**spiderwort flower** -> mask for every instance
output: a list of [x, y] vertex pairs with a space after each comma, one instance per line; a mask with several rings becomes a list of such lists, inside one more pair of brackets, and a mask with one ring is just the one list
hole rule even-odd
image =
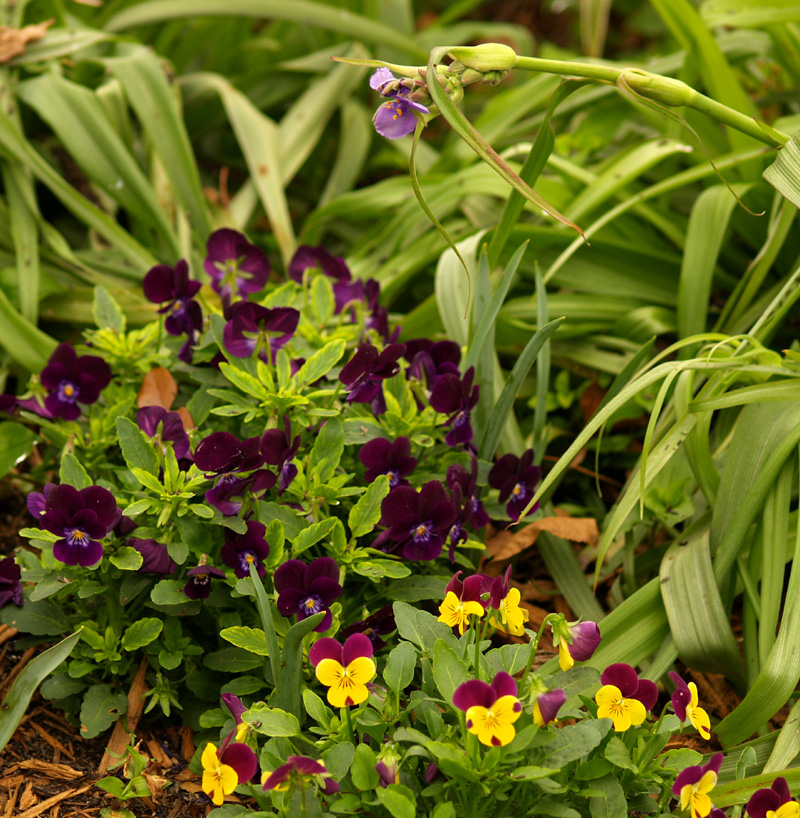
[[383, 438], [374, 438], [363, 445], [359, 453], [359, 458], [366, 469], [365, 480], [370, 484], [381, 475], [388, 475], [392, 489], [398, 486], [408, 486], [409, 482], [405, 478], [415, 470], [418, 460], [411, 456], [411, 443], [408, 437], [399, 437], [393, 442]]
[[559, 667], [565, 671], [571, 669], [576, 661], [586, 661], [591, 657], [602, 640], [599, 629], [596, 623], [590, 621], [584, 622], [568, 622], [562, 615], [557, 622], [551, 624], [553, 636], [553, 645], [559, 649]]
[[410, 99], [407, 92], [401, 94], [399, 90], [387, 92], [384, 87], [396, 81], [389, 68], [379, 68], [370, 79], [370, 87], [381, 92], [388, 98], [378, 109], [373, 118], [374, 125], [379, 134], [390, 139], [397, 139], [412, 133], [415, 129], [418, 121], [415, 111], [426, 115], [430, 110], [425, 106]]
[[299, 310], [288, 307], [267, 308], [253, 302], [237, 302], [230, 308], [230, 317], [225, 326], [223, 333], [223, 340], [227, 352], [236, 357], [245, 358], [251, 356], [253, 352], [265, 348], [270, 351], [269, 362], [272, 363], [276, 352], [290, 340], [296, 330], [299, 319]]
[[15, 563], [14, 557], [6, 557], [0, 561], [0, 609], [10, 602], [20, 607], [23, 603], [23, 591], [21, 581], [21, 567]]
[[438, 620], [450, 627], [457, 627], [461, 636], [469, 625], [468, 616], [482, 617], [485, 612], [485, 605], [481, 597], [482, 589], [487, 578], [479, 574], [468, 577], [462, 582], [460, 578], [461, 570], [453, 576], [446, 589], [445, 597], [439, 608], [440, 614]]
[[608, 666], [601, 676], [602, 686], [596, 695], [595, 700], [598, 705], [597, 718], [612, 718], [615, 731], [624, 732], [632, 726], [637, 726], [643, 722], [647, 713], [656, 703], [658, 694], [656, 686], [651, 680], [639, 679], [633, 667], [624, 663], [618, 663]]
[[254, 520], [247, 520], [246, 525], [246, 534], [231, 533], [222, 548], [220, 554], [223, 563], [234, 570], [234, 574], [239, 578], [244, 578], [250, 575], [249, 567], [255, 565], [259, 577], [263, 577], [265, 573], [264, 561], [269, 553], [269, 546], [265, 539], [266, 528], [263, 524]]
[[529, 614], [527, 610], [520, 607], [521, 594], [518, 588], [510, 587], [511, 566], [509, 565], [504, 575], [495, 577], [491, 584], [489, 604], [496, 613], [491, 616], [489, 620], [490, 624], [498, 630], [517, 636], [524, 635], [524, 623], [529, 620]]
[[231, 743], [232, 733], [222, 745], [219, 752], [214, 744], [209, 742], [203, 752], [201, 759], [203, 773], [201, 786], [204, 792], [211, 797], [213, 803], [217, 806], [223, 805], [225, 796], [232, 794], [239, 784], [248, 782], [256, 772], [257, 760], [254, 752], [247, 745], [237, 742]]
[[274, 772], [265, 775], [263, 786], [263, 790], [287, 791], [295, 780], [301, 787], [303, 779], [308, 778], [316, 782], [323, 790], [326, 795], [331, 795], [339, 791], [339, 785], [329, 778], [330, 774], [320, 762], [308, 757], [298, 756], [289, 756], [286, 763], [277, 768]]
[[477, 404], [479, 397], [479, 389], [478, 385], [472, 386], [475, 372], [474, 367], [469, 367], [462, 380], [458, 375], [445, 374], [438, 377], [433, 386], [430, 397], [430, 404], [438, 413], [450, 415], [445, 425], [452, 426], [445, 438], [445, 442], [450, 446], [468, 443], [473, 439], [473, 431], [470, 420], [470, 412]]
[[89, 355], [78, 356], [73, 347], [67, 343], [61, 343], [51, 355], [47, 365], [40, 374], [40, 383], [49, 391], [45, 401], [45, 408], [51, 416], [71, 420], [77, 419], [81, 413], [78, 403], [93, 404], [98, 400], [100, 393], [111, 382], [112, 372], [107, 363], [101, 357]]
[[692, 682], [686, 683], [676, 672], [670, 672], [669, 676], [677, 686], [672, 695], [672, 705], [677, 716], [683, 723], [688, 718], [704, 739], [710, 739], [710, 720], [706, 711], [698, 706], [698, 694], [696, 684]]
[[782, 777], [778, 777], [773, 782], [770, 788], [759, 789], [751, 797], [746, 806], [747, 814], [752, 818], [798, 818], [800, 814], [800, 804], [792, 800], [787, 781]]
[[298, 469], [292, 462], [296, 456], [301, 442], [301, 435], [291, 437], [291, 422], [288, 416], [284, 416], [284, 430], [272, 429], [265, 432], [261, 440], [260, 450], [265, 462], [270, 465], [278, 467], [279, 483], [279, 495], [287, 489], [298, 473]]
[[229, 305], [235, 296], [244, 298], [263, 289], [266, 284], [270, 271], [270, 264], [265, 254], [261, 249], [247, 241], [246, 237], [237, 231], [225, 228], [214, 231], [209, 237], [207, 244], [207, 254], [203, 267], [212, 280], [211, 286], [221, 297], [224, 305]]
[[[533, 450], [529, 449], [519, 458], [513, 454], [503, 455], [495, 464], [490, 471], [488, 477], [488, 482], [490, 486], [499, 490], [499, 502], [504, 503], [508, 501], [506, 509], [510, 519], [516, 522], [532, 497], [536, 485], [541, 477], [541, 469], [537, 466], [533, 466]], [[532, 508], [532, 512], [538, 510], [540, 504], [536, 503]]]
[[317, 679], [328, 688], [327, 699], [333, 707], [343, 707], [360, 704], [368, 699], [369, 693], [367, 685], [376, 675], [376, 665], [373, 659], [373, 647], [371, 641], [362, 634], [356, 634], [349, 637], [343, 645], [334, 639], [323, 637], [313, 644], [309, 652], [309, 660], [314, 667]]
[[466, 713], [466, 726], [468, 731], [478, 736], [479, 741], [486, 746], [504, 746], [510, 743], [515, 735], [514, 723], [522, 714], [522, 706], [517, 696], [517, 683], [508, 673], [501, 671], [495, 677], [491, 684], [478, 680], [472, 680], [462, 683], [454, 693], [453, 702], [456, 707]]
[[71, 486], [65, 484], [46, 487], [44, 495], [38, 495], [28, 503], [28, 509], [38, 513], [38, 520], [41, 528], [59, 536], [53, 547], [53, 554], [56, 559], [69, 565], [93, 566], [99, 562], [103, 554], [101, 542], [116, 522], [117, 506], [113, 494], [100, 486], [90, 486], [79, 491]]
[[680, 806], [682, 810], [691, 809], [691, 818], [706, 818], [712, 812], [712, 803], [709, 794], [716, 785], [717, 777], [723, 758], [723, 753], [715, 753], [707, 764], [687, 767], [677, 777], [673, 786], [673, 795], [680, 799]]
[[204, 561], [205, 557], [202, 557], [200, 565], [187, 571], [188, 579], [183, 589], [187, 597], [195, 600], [208, 598], [211, 590], [210, 585], [211, 578], [225, 578], [224, 572], [211, 566], [206, 565]]
[[137, 409], [137, 423], [140, 429], [152, 438], [159, 434], [161, 443], [171, 442], [176, 459], [180, 460], [187, 457], [190, 453], [189, 439], [179, 413], [169, 411], [160, 406], [153, 405]]
[[191, 362], [192, 356], [191, 348], [194, 344], [196, 333], [202, 329], [202, 312], [194, 297], [201, 288], [201, 282], [189, 280], [189, 270], [187, 262], [181, 258], [174, 268], [164, 264], [157, 265], [150, 269], [143, 281], [144, 296], [151, 302], [162, 305], [158, 312], [166, 315], [164, 326], [167, 333], [174, 336], [186, 335], [189, 337], [177, 356], [184, 362]]
[[274, 573], [274, 585], [278, 595], [277, 606], [280, 613], [288, 617], [296, 614], [299, 621], [323, 611], [327, 614], [314, 630], [320, 634], [329, 629], [332, 623], [332, 614], [329, 607], [341, 594], [343, 589], [339, 582], [339, 569], [337, 563], [331, 557], [320, 557], [308, 564], [296, 559], [289, 560], [281, 565]]

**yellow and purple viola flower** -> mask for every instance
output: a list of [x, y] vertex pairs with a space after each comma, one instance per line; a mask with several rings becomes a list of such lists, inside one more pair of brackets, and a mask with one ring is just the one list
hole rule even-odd
[[676, 672], [670, 672], [669, 676], [677, 686], [671, 697], [673, 708], [679, 719], [684, 722], [688, 719], [704, 739], [710, 739], [710, 720], [707, 712], [698, 706], [698, 694], [696, 684], [692, 682], [686, 683]]
[[23, 591], [21, 581], [21, 568], [16, 563], [13, 557], [7, 557], [0, 560], [0, 609], [10, 602], [20, 607], [23, 603]]
[[486, 603], [483, 599], [483, 595], [490, 581], [489, 577], [479, 574], [472, 575], [461, 581], [460, 577], [462, 572], [458, 571], [452, 578], [446, 588], [445, 598], [439, 608], [440, 615], [438, 620], [450, 627], [458, 628], [459, 634], [463, 635], [470, 623], [469, 616], [483, 617], [486, 607]]
[[381, 524], [388, 528], [387, 537], [395, 542], [391, 552], [402, 552], [407, 560], [434, 560], [440, 555], [446, 537], [458, 514], [440, 481], [429, 481], [418, 492], [409, 486], [399, 486], [391, 491], [382, 502]]
[[225, 578], [224, 572], [205, 563], [205, 556], [203, 556], [199, 565], [187, 571], [188, 578], [183, 590], [187, 597], [194, 600], [205, 599], [209, 597], [211, 589], [210, 585], [212, 578]]
[[445, 425], [452, 427], [444, 439], [449, 447], [468, 443], [474, 438], [470, 418], [470, 412], [477, 404], [479, 397], [479, 387], [473, 384], [475, 370], [471, 366], [462, 377], [452, 374], [445, 374], [436, 378], [430, 396], [430, 404], [438, 413], [449, 415]]
[[113, 494], [100, 486], [89, 486], [79, 491], [71, 485], [50, 485], [45, 487], [45, 493], [31, 493], [27, 500], [28, 509], [37, 519], [41, 528], [59, 536], [53, 547], [53, 557], [68, 565], [94, 566], [102, 559], [103, 549], [100, 542], [117, 522], [118, 509]]
[[558, 688], [549, 690], [542, 680], [533, 675], [531, 683], [530, 699], [533, 705], [533, 719], [535, 724], [542, 727], [557, 721], [558, 712], [566, 700], [565, 690]]
[[[499, 503], [507, 503], [506, 510], [510, 519], [516, 522], [534, 495], [534, 490], [541, 477], [541, 469], [533, 464], [533, 450], [529, 449], [520, 458], [513, 454], [507, 454], [498, 459], [488, 474], [488, 482], [490, 486], [499, 490]], [[538, 503], [532, 507], [531, 512], [538, 510]]]
[[267, 282], [270, 271], [270, 264], [264, 252], [259, 248], [248, 241], [245, 236], [234, 230], [225, 228], [212, 232], [207, 243], [207, 254], [204, 264], [204, 269], [211, 279], [211, 286], [220, 295], [224, 305], [228, 306], [236, 298], [244, 298], [263, 289]]
[[366, 482], [371, 483], [381, 475], [388, 475], [390, 482], [390, 489], [399, 486], [408, 486], [409, 482], [405, 478], [413, 472], [417, 465], [417, 459], [411, 456], [411, 443], [408, 437], [400, 437], [393, 441], [383, 438], [374, 438], [363, 445], [359, 453], [359, 459], [366, 468], [365, 478]]
[[346, 638], [357, 633], [364, 634], [372, 642], [374, 650], [377, 651], [385, 647], [386, 643], [382, 637], [386, 636], [396, 630], [396, 626], [392, 604], [383, 607], [373, 614], [368, 616], [363, 620], [354, 623], [341, 630], [341, 637]]
[[[225, 348], [230, 355], [243, 358], [249, 357], [257, 350], [267, 363], [274, 363], [275, 353], [291, 339], [297, 328], [300, 313], [295, 309], [288, 307], [267, 308], [252, 302], [236, 302], [230, 309], [230, 318], [225, 325], [223, 336]], [[269, 355], [264, 353], [269, 349]]]
[[338, 783], [330, 779], [330, 774], [321, 762], [308, 757], [298, 756], [290, 756], [285, 763], [269, 774], [265, 774], [263, 785], [264, 790], [288, 791], [292, 785], [302, 786], [304, 778], [314, 782], [323, 790], [326, 795], [332, 795], [340, 790]]
[[565, 671], [573, 667], [576, 661], [586, 661], [592, 656], [602, 640], [599, 629], [596, 623], [591, 621], [581, 622], [567, 622], [562, 616], [559, 621], [551, 625], [553, 633], [553, 645], [559, 649], [559, 667]]
[[239, 578], [244, 578], [250, 576], [250, 565], [256, 566], [259, 577], [263, 577], [266, 569], [264, 563], [269, 553], [269, 546], [265, 538], [266, 529], [263, 523], [253, 520], [246, 520], [246, 533], [240, 534], [233, 532], [229, 532], [225, 543], [222, 547], [220, 554], [223, 563], [234, 570], [234, 574]]
[[291, 434], [291, 422], [288, 416], [284, 416], [284, 429], [271, 429], [266, 431], [261, 440], [260, 450], [265, 462], [270, 465], [277, 467], [279, 482], [279, 495], [287, 489], [298, 473], [298, 469], [292, 462], [298, 453], [302, 437], [298, 435], [293, 438]]
[[235, 729], [223, 743], [218, 751], [216, 746], [209, 742], [202, 753], [201, 762], [203, 771], [201, 785], [203, 790], [217, 807], [222, 805], [226, 796], [232, 794], [238, 785], [249, 782], [257, 770], [257, 759], [252, 749], [244, 744], [232, 741], [236, 733]]
[[368, 684], [376, 675], [376, 665], [373, 659], [373, 644], [365, 635], [359, 633], [348, 637], [343, 645], [333, 638], [323, 637], [314, 643], [309, 652], [309, 660], [314, 667], [317, 679], [328, 688], [327, 699], [333, 707], [346, 707], [360, 704], [368, 699], [369, 693]]
[[202, 312], [194, 297], [201, 288], [201, 283], [190, 279], [187, 261], [180, 259], [174, 268], [164, 264], [156, 265], [148, 271], [143, 282], [144, 295], [150, 302], [162, 305], [158, 312], [166, 315], [164, 327], [167, 333], [174, 336], [188, 335], [187, 340], [177, 356], [186, 363], [192, 361], [192, 347], [195, 342], [196, 335], [202, 328]]
[[233, 716], [235, 721], [235, 726], [233, 734], [237, 742], [243, 742], [249, 731], [249, 725], [243, 721], [242, 715], [249, 709], [242, 703], [240, 698], [234, 694], [228, 693], [221, 694], [222, 701]]
[[277, 607], [281, 614], [288, 617], [296, 614], [299, 621], [324, 611], [326, 615], [314, 631], [321, 633], [329, 629], [332, 623], [332, 615], [329, 607], [341, 594], [343, 589], [339, 582], [339, 569], [335, 560], [329, 557], [320, 557], [308, 564], [296, 559], [286, 561], [274, 573], [274, 587], [278, 594]]
[[691, 811], [691, 818], [707, 818], [712, 813], [713, 805], [709, 794], [717, 784], [717, 777], [723, 758], [722, 753], [715, 753], [706, 765], [697, 765], [686, 768], [677, 777], [673, 786], [673, 795], [679, 799], [680, 809]]
[[44, 406], [50, 416], [71, 420], [77, 419], [81, 413], [79, 403], [87, 405], [95, 403], [98, 399], [102, 390], [110, 383], [112, 376], [111, 369], [103, 359], [97, 356], [88, 355], [78, 356], [73, 347], [67, 343], [61, 343], [51, 355], [46, 366], [40, 374], [40, 382], [48, 392]]
[[411, 134], [415, 130], [418, 119], [416, 113], [425, 114], [429, 113], [429, 108], [411, 99], [410, 95], [414, 89], [405, 85], [409, 81], [397, 80], [388, 68], [382, 67], [377, 69], [370, 79], [370, 87], [381, 92], [386, 99], [377, 110], [373, 118], [373, 122], [378, 133], [388, 139], [396, 139]]
[[508, 673], [501, 671], [495, 677], [490, 685], [480, 680], [472, 680], [462, 683], [454, 693], [453, 702], [456, 707], [466, 713], [466, 726], [468, 731], [476, 735], [481, 743], [490, 747], [507, 745], [514, 739], [515, 731], [514, 724], [522, 714], [522, 705], [517, 696], [517, 683]]
[[597, 718], [612, 718], [614, 730], [624, 732], [632, 726], [637, 726], [643, 723], [647, 713], [656, 703], [658, 696], [657, 687], [651, 680], [639, 679], [634, 667], [624, 663], [618, 663], [608, 666], [601, 676], [601, 686], [594, 699], [598, 705]]
[[493, 578], [490, 588], [489, 605], [494, 611], [489, 620], [490, 624], [498, 630], [517, 636], [524, 635], [524, 623], [529, 620], [529, 614], [527, 610], [520, 607], [521, 595], [519, 589], [510, 586], [510, 580], [511, 566], [509, 565], [504, 575]]
[[171, 412], [160, 406], [146, 406], [137, 410], [137, 424], [142, 431], [152, 438], [157, 438], [162, 447], [164, 443], [171, 442], [176, 459], [180, 460], [186, 458], [190, 453], [189, 439], [184, 426], [182, 418], [178, 412]]
[[351, 359], [341, 370], [339, 378], [348, 390], [347, 403], [370, 403], [375, 414], [382, 414], [385, 410], [385, 403], [382, 393], [382, 381], [398, 373], [400, 369], [399, 360], [405, 352], [405, 345], [395, 343], [387, 345], [381, 353], [372, 343], [365, 343], [358, 348]]
[[770, 788], [759, 789], [751, 797], [746, 806], [747, 814], [752, 818], [798, 818], [800, 814], [800, 804], [792, 799], [787, 781], [782, 777], [778, 777], [773, 782]]

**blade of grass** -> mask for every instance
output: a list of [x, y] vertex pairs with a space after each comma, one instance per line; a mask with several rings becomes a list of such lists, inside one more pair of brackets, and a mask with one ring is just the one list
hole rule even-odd
[[[547, 446], [547, 434], [545, 428], [547, 417], [547, 397], [550, 381], [551, 359], [551, 343], [548, 339], [543, 345], [536, 361], [536, 404], [534, 412], [533, 437], [534, 457], [534, 463], [539, 466], [543, 461]], [[545, 326], [549, 320], [548, 296], [538, 262], [535, 267], [537, 327]]]

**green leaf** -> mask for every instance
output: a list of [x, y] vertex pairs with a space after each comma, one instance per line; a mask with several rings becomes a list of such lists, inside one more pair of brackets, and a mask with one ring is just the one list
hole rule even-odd
[[80, 733], [82, 738], [94, 738], [106, 730], [122, 716], [127, 711], [127, 697], [121, 692], [113, 693], [109, 685], [101, 684], [90, 687], [84, 697], [80, 714]]
[[327, 537], [340, 522], [337, 518], [329, 517], [304, 529], [295, 537], [292, 548], [292, 555], [295, 557], [301, 554], [309, 548], [317, 543]]
[[126, 328], [126, 321], [125, 316], [118, 303], [104, 287], [97, 285], [94, 289], [93, 314], [96, 325], [101, 329], [110, 329], [120, 334], [124, 333]]
[[351, 508], [348, 519], [348, 525], [354, 538], [360, 537], [365, 535], [374, 529], [381, 517], [381, 503], [391, 489], [389, 477], [385, 475], [381, 475], [370, 484], [365, 493], [361, 496], [356, 504]]
[[303, 689], [303, 704], [306, 711], [311, 718], [318, 724], [326, 729], [329, 727], [331, 718], [333, 715], [332, 711], [327, 707], [319, 696], [308, 688]]
[[237, 648], [231, 647], [207, 654], [203, 658], [203, 664], [212, 671], [231, 673], [239, 673], [263, 668], [263, 660], [257, 656]]
[[122, 638], [122, 647], [127, 651], [134, 651], [151, 643], [159, 636], [163, 628], [163, 621], [152, 617], [148, 617], [139, 620], [130, 625], [125, 631]]
[[298, 391], [305, 386], [314, 383], [325, 375], [341, 360], [346, 348], [346, 342], [340, 338], [328, 343], [321, 349], [313, 354], [308, 358], [293, 378]]
[[406, 565], [397, 560], [381, 559], [360, 561], [354, 564], [353, 569], [355, 573], [369, 578], [375, 581], [385, 577], [396, 579], [408, 577], [412, 573], [410, 568]]
[[191, 601], [186, 595], [183, 590], [183, 584], [177, 580], [163, 579], [158, 582], [153, 588], [150, 594], [151, 601], [157, 605], [173, 605], [186, 603]]
[[220, 630], [221, 637], [235, 646], [261, 656], [268, 656], [269, 652], [265, 635], [263, 630], [245, 626], [235, 626]]
[[31, 453], [36, 437], [33, 432], [21, 424], [11, 421], [2, 421], [0, 425], [0, 476], [7, 474], [12, 468], [22, 461]]
[[351, 776], [354, 784], [359, 790], [368, 791], [373, 789], [378, 786], [380, 778], [379, 774], [375, 768], [377, 763], [377, 757], [375, 752], [366, 744], [359, 744], [355, 750], [353, 761], [351, 767]]
[[322, 760], [325, 767], [331, 775], [334, 780], [338, 781], [342, 779], [349, 771], [353, 761], [355, 753], [355, 748], [350, 742], [341, 742], [330, 747], [322, 753]]
[[433, 674], [436, 685], [443, 699], [447, 702], [451, 702], [454, 692], [459, 685], [471, 678], [468, 668], [455, 651], [442, 639], [437, 639], [434, 646], [433, 657]]
[[629, 751], [624, 742], [615, 735], [609, 741], [606, 747], [605, 756], [611, 763], [620, 768], [630, 770], [637, 774], [638, 768], [632, 763]]
[[392, 583], [386, 590], [390, 599], [402, 602], [416, 602], [424, 600], [442, 600], [445, 595], [445, 589], [450, 577], [428, 576], [420, 576], [414, 575]]
[[68, 484], [79, 490], [87, 487], [93, 485], [92, 479], [88, 474], [85, 469], [72, 452], [66, 451], [62, 454], [59, 472], [59, 476], [60, 482]]
[[592, 787], [595, 791], [599, 791], [603, 794], [590, 797], [589, 802], [590, 811], [592, 818], [627, 818], [628, 814], [627, 802], [621, 785], [615, 777], [611, 775], [592, 781]]
[[154, 476], [158, 475], [159, 471], [158, 460], [152, 444], [146, 435], [141, 431], [137, 425], [127, 418], [118, 416], [115, 423], [123, 458], [130, 469], [137, 468]]
[[398, 784], [390, 784], [387, 788], [378, 788], [377, 793], [379, 800], [392, 816], [396, 816], [396, 818], [416, 818], [417, 813], [416, 804], [416, 800], [413, 793], [408, 787]]
[[611, 728], [612, 724], [609, 719], [602, 719], [595, 721], [584, 721], [565, 727], [558, 731], [556, 737], [546, 745], [544, 758], [549, 767], [557, 769], [586, 755], [599, 744]]
[[143, 555], [133, 547], [127, 546], [123, 546], [110, 556], [110, 560], [113, 565], [121, 570], [128, 571], [135, 571], [139, 569], [143, 563]]
[[430, 818], [456, 818], [456, 813], [454, 803], [447, 801], [449, 802], [442, 802], [437, 804], [434, 808]]
[[289, 737], [301, 734], [299, 720], [293, 715], [277, 708], [272, 708], [261, 702], [258, 702], [242, 715], [243, 721], [251, 726], [258, 732], [273, 737]]
[[0, 753], [12, 736], [25, 713], [29, 703], [39, 684], [54, 672], [68, 657], [80, 638], [80, 631], [71, 635], [54, 646], [44, 651], [30, 661], [21, 672], [3, 699], [0, 708]]
[[413, 680], [417, 663], [417, 652], [412, 643], [402, 640], [388, 655], [383, 673], [383, 678], [389, 688], [396, 692], [404, 690]]
[[15, 628], [24, 633], [29, 633], [35, 635], [60, 635], [70, 627], [59, 608], [46, 601], [33, 602], [26, 600], [21, 608], [14, 606], [6, 606], [0, 610], [0, 622]]
[[284, 641], [280, 674], [274, 677], [281, 679], [281, 684], [278, 688], [277, 702], [286, 711], [295, 715], [299, 720], [302, 716], [301, 698], [302, 682], [303, 652], [303, 638], [321, 623], [325, 616], [325, 612], [320, 612], [293, 625], [286, 634]]
[[310, 455], [309, 475], [318, 485], [327, 483], [333, 476], [340, 462], [344, 448], [344, 433], [342, 420], [339, 416], [329, 418], [318, 434]]

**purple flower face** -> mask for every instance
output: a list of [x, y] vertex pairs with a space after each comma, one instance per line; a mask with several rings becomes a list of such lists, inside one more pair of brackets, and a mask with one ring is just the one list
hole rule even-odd
[[0, 609], [10, 602], [20, 607], [23, 603], [23, 591], [21, 581], [21, 570], [12, 557], [6, 557], [0, 561]]
[[612, 685], [618, 688], [623, 698], [628, 699], [635, 699], [641, 702], [648, 711], [654, 707], [657, 701], [658, 693], [655, 683], [649, 680], [639, 679], [634, 667], [624, 663], [618, 663], [608, 666], [601, 676], [602, 685]]
[[54, 543], [53, 554], [56, 559], [69, 565], [93, 566], [99, 562], [104, 554], [100, 540], [104, 538], [116, 522], [117, 505], [112, 493], [99, 486], [90, 486], [79, 491], [68, 485], [57, 485], [44, 492], [44, 506], [40, 508], [40, 494], [28, 505], [39, 512], [37, 518], [42, 528], [61, 537]]
[[[501, 503], [508, 501], [506, 510], [510, 519], [517, 522], [534, 493], [535, 487], [541, 478], [541, 468], [532, 465], [533, 457], [533, 450], [528, 449], [521, 458], [511, 454], [503, 455], [495, 464], [489, 472], [488, 481], [490, 486], [499, 490], [499, 499]], [[538, 510], [538, 503], [531, 508], [531, 512]]]
[[249, 357], [255, 351], [269, 350], [268, 362], [272, 362], [276, 352], [290, 340], [297, 327], [299, 319], [299, 312], [293, 308], [281, 307], [270, 309], [251, 302], [237, 302], [230, 309], [230, 320], [226, 323], [223, 333], [223, 338], [226, 350], [235, 357]]
[[375, 438], [364, 444], [359, 453], [359, 457], [362, 463], [367, 469], [365, 476], [366, 482], [371, 483], [381, 475], [387, 475], [390, 480], [390, 488], [410, 485], [405, 477], [412, 473], [417, 465], [417, 459], [411, 456], [411, 443], [407, 437], [401, 437], [392, 442], [384, 438]]
[[456, 517], [456, 510], [451, 503], [443, 486], [439, 481], [429, 481], [418, 493], [411, 487], [400, 486], [392, 490], [382, 502], [382, 516], [381, 523], [389, 528], [388, 536], [397, 543], [391, 551], [401, 551], [407, 560], [431, 560], [437, 558], [441, 552], [445, 538]]
[[132, 547], [142, 555], [143, 561], [138, 570], [139, 573], [157, 575], [161, 576], [174, 574], [177, 567], [175, 563], [169, 556], [167, 547], [151, 539], [143, 539], [131, 538], [126, 541], [126, 545]]
[[207, 254], [203, 267], [212, 280], [212, 287], [221, 297], [225, 305], [230, 304], [234, 297], [246, 298], [249, 294], [259, 292], [266, 285], [270, 271], [270, 265], [264, 251], [247, 241], [246, 237], [236, 231], [227, 228], [214, 231], [207, 241]]
[[195, 600], [208, 598], [211, 590], [210, 584], [211, 578], [224, 578], [225, 575], [223, 571], [207, 565], [200, 565], [187, 571], [187, 575], [188, 579], [183, 590], [187, 597]]
[[396, 626], [392, 606], [388, 605], [380, 609], [376, 613], [369, 616], [364, 620], [355, 623], [343, 629], [340, 634], [346, 638], [359, 633], [364, 635], [371, 641], [374, 651], [378, 651], [384, 647], [386, 643], [382, 637], [386, 636], [396, 630]]
[[308, 757], [298, 756], [290, 756], [285, 764], [280, 766], [265, 779], [263, 790], [288, 790], [293, 779], [309, 778], [316, 781], [323, 789], [327, 796], [339, 791], [339, 784], [327, 778], [329, 774], [326, 768], [319, 762]]
[[339, 582], [339, 569], [337, 563], [331, 557], [320, 557], [307, 564], [295, 559], [287, 561], [277, 569], [274, 575], [274, 584], [278, 594], [277, 606], [280, 613], [288, 617], [296, 614], [299, 621], [322, 611], [327, 614], [314, 631], [321, 633], [329, 629], [332, 623], [332, 616], [329, 607], [341, 594], [343, 589]]
[[91, 404], [97, 401], [102, 390], [110, 383], [112, 376], [111, 369], [101, 357], [88, 355], [79, 357], [72, 346], [63, 342], [54, 351], [40, 377], [41, 384], [49, 391], [45, 401], [45, 407], [52, 417], [58, 417], [68, 420], [76, 420], [82, 413], [77, 403]]
[[499, 699], [505, 696], [511, 696], [516, 697], [518, 691], [516, 682], [510, 674], [503, 671], [497, 673], [491, 684], [478, 680], [472, 680], [462, 683], [456, 690], [453, 697], [454, 706], [465, 712], [474, 706], [489, 708]]
[[715, 753], [706, 765], [696, 765], [685, 768], [677, 777], [673, 786], [673, 795], [680, 798], [682, 789], [687, 786], [693, 787], [698, 784], [707, 773], [712, 773], [713, 777], [709, 790], [713, 787], [723, 760], [723, 753]]
[[457, 485], [460, 489], [465, 511], [469, 510], [469, 523], [475, 531], [484, 527], [489, 521], [489, 516], [482, 503], [477, 497], [477, 483], [478, 465], [477, 460], [473, 455], [472, 460], [472, 469], [470, 473], [464, 467], [458, 464], [452, 464], [448, 469], [446, 477], [447, 484], [451, 491], [455, 492]]
[[399, 360], [405, 352], [405, 344], [389, 344], [380, 354], [374, 345], [367, 343], [359, 347], [352, 358], [342, 369], [339, 376], [340, 380], [349, 390], [347, 402], [372, 403], [375, 410], [375, 401], [382, 400], [382, 381], [395, 375], [400, 369]]
[[158, 312], [166, 315], [164, 327], [167, 333], [174, 336], [187, 335], [187, 340], [177, 356], [185, 362], [192, 362], [192, 347], [196, 340], [196, 335], [202, 328], [202, 314], [199, 304], [193, 299], [201, 287], [201, 282], [190, 280], [188, 265], [183, 258], [177, 262], [174, 268], [163, 264], [152, 267], [145, 277], [143, 284], [144, 294], [149, 301], [162, 305]]
[[250, 565], [255, 565], [259, 576], [263, 577], [265, 570], [264, 562], [269, 552], [269, 546], [265, 539], [266, 528], [262, 523], [249, 519], [246, 523], [247, 531], [244, 535], [233, 533], [230, 539], [226, 541], [221, 550], [221, 558], [224, 564], [234, 569], [235, 575], [239, 578], [249, 577], [250, 573]]
[[465, 374], [463, 380], [456, 375], [446, 374], [439, 376], [434, 383], [430, 398], [431, 405], [437, 412], [450, 415], [446, 424], [452, 426], [445, 439], [448, 446], [454, 446], [458, 444], [469, 443], [473, 437], [473, 431], [470, 420], [470, 411], [477, 404], [479, 396], [479, 386], [473, 386], [474, 372], [474, 367], [470, 367]]
[[415, 339], [407, 343], [406, 358], [410, 363], [407, 373], [409, 377], [415, 378], [427, 384], [428, 388], [432, 387], [437, 377], [446, 374], [459, 375], [458, 365], [461, 358], [461, 350], [457, 343], [449, 341], [432, 342], [428, 339]]
[[274, 429], [268, 430], [262, 438], [260, 451], [266, 463], [278, 467], [279, 483], [279, 494], [283, 493], [289, 486], [298, 473], [298, 468], [291, 463], [296, 456], [301, 442], [301, 435], [291, 437], [291, 423], [288, 416], [284, 416], [284, 430]]
[[781, 807], [786, 804], [792, 803], [790, 791], [786, 779], [778, 776], [773, 782], [770, 788], [757, 790], [751, 797], [746, 806], [747, 814], [752, 818], [782, 818], [797, 814], [797, 804], [781, 812]]
[[288, 267], [289, 278], [302, 284], [304, 272], [308, 269], [318, 268], [327, 276], [337, 282], [350, 282], [351, 274], [343, 258], [333, 256], [323, 247], [313, 247], [302, 245], [297, 250], [291, 260]]
[[410, 89], [404, 89], [402, 82], [396, 82], [389, 69], [379, 68], [370, 79], [370, 86], [376, 90], [380, 90], [383, 96], [387, 97], [386, 101], [377, 110], [373, 118], [373, 122], [379, 134], [390, 139], [397, 139], [412, 133], [415, 129], [417, 124], [417, 117], [414, 112], [426, 114], [430, 112], [428, 108], [410, 99], [408, 95]]
[[138, 409], [137, 414], [137, 423], [140, 429], [152, 438], [159, 434], [161, 443], [172, 442], [175, 456], [178, 460], [185, 458], [189, 455], [190, 451], [189, 439], [184, 427], [181, 417], [178, 412], [170, 412], [160, 406], [148, 406]]

